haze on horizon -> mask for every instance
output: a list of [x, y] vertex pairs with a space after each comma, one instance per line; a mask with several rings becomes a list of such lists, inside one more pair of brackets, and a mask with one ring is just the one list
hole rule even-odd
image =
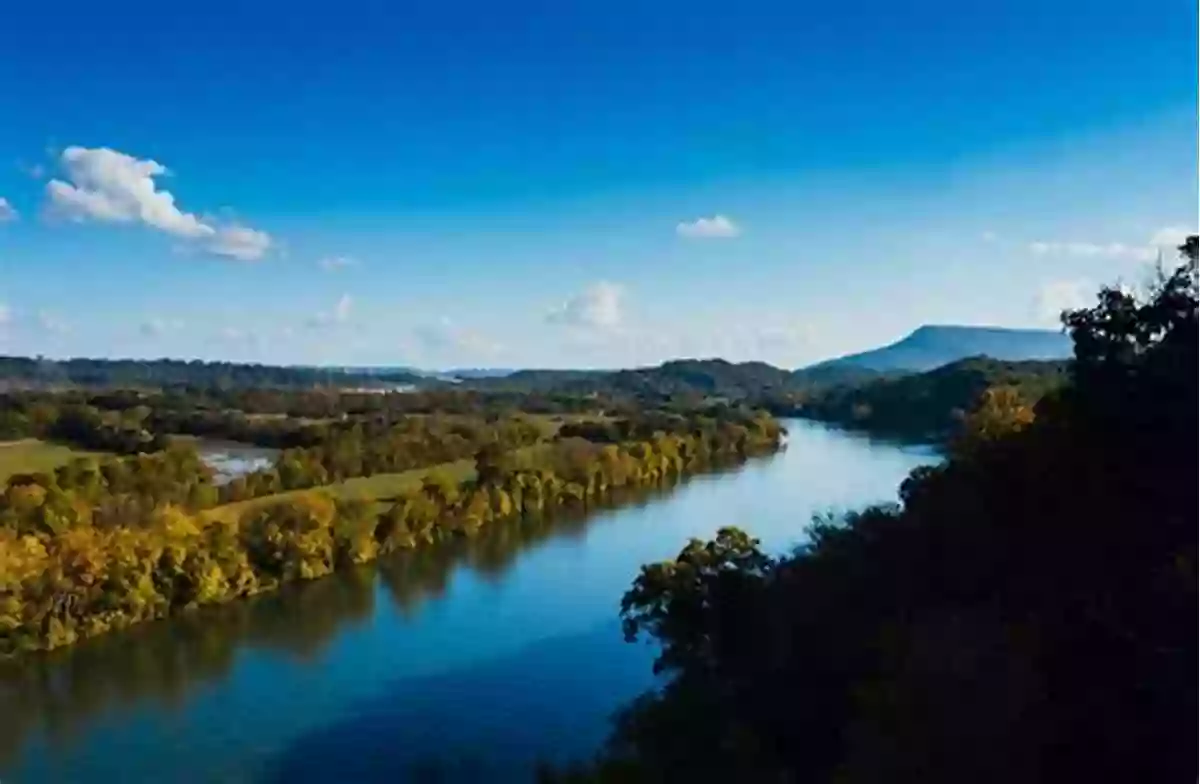
[[906, 8], [866, 1], [808, 7], [793, 3], [513, 3], [499, 16], [482, 4], [408, 5], [403, 14], [386, 4], [212, 4], [163, 12], [150, 4], [17, 4], [0, 28], [0, 91], [6, 111], [0, 127], [0, 355], [178, 357], [309, 365], [451, 367], [630, 367], [686, 356], [765, 361], [786, 368], [892, 342], [925, 323], [1054, 328], [1059, 309], [1082, 304], [1103, 281], [1140, 282], [1153, 262], [1196, 228], [1196, 6], [1179, 0], [1012, 1], [973, 8], [943, 0]]

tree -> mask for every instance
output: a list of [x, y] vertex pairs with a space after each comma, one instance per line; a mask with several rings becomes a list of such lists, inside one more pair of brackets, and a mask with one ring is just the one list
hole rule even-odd
[[959, 433], [952, 444], [952, 449], [958, 454], [966, 454], [983, 444], [992, 442], [1025, 429], [1035, 420], [1034, 407], [1027, 402], [1017, 387], [1007, 385], [987, 388], [975, 409], [965, 416]]
[[475, 455], [475, 463], [478, 483], [482, 485], [493, 485], [501, 481], [507, 470], [508, 462], [507, 452], [501, 444], [494, 442], [489, 442], [480, 448]]
[[1038, 403], [1035, 418], [1012, 390], [993, 390], [969, 419], [975, 441], [937, 466], [916, 470], [901, 488], [902, 506], [879, 507], [813, 525], [807, 544], [780, 560], [766, 561], [746, 535], [725, 530], [711, 543], [691, 542], [675, 561], [644, 567], [621, 606], [629, 636], [646, 633], [663, 647], [656, 668], [669, 676], [665, 683], [626, 708], [597, 764], [562, 776], [563, 781], [675, 781], [679, 780], [891, 782], [1192, 780], [1197, 729], [1197, 512], [1197, 319], [1196, 238], [1183, 246], [1185, 262], [1144, 296], [1109, 288], [1100, 292], [1097, 305], [1066, 315], [1076, 349], [1067, 384]]
[[721, 528], [714, 540], [705, 543], [693, 538], [673, 561], [645, 566], [622, 601], [623, 630], [630, 642], [643, 633], [654, 637], [664, 646], [655, 670], [710, 668], [714, 665], [715, 648], [719, 643], [712, 634], [718, 624], [709, 616], [724, 609], [724, 603], [734, 596], [744, 597], [750, 587], [761, 581], [771, 562], [759, 549], [757, 541], [738, 528]]

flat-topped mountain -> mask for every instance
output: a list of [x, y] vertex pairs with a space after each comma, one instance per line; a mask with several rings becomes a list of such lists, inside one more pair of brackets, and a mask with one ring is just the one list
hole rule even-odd
[[925, 325], [898, 341], [886, 346], [825, 361], [798, 371], [802, 375], [817, 375], [835, 370], [854, 370], [885, 372], [901, 371], [916, 372], [925, 371], [970, 357], [985, 356], [1004, 361], [1049, 360], [1070, 358], [1073, 344], [1068, 336], [1060, 332], [1047, 330], [949, 325]]

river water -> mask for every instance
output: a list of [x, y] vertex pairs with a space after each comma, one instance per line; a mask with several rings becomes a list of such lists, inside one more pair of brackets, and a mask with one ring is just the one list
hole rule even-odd
[[931, 449], [877, 442], [805, 421], [790, 421], [787, 450], [724, 473], [703, 476], [621, 507], [574, 519], [496, 526], [477, 539], [386, 558], [377, 563], [266, 596], [92, 640], [66, 650], [0, 665], [0, 782], [192, 782], [527, 781], [537, 760], [560, 762], [589, 755], [605, 737], [613, 711], [652, 685], [652, 647], [622, 642], [617, 615], [619, 600], [642, 563], [672, 557], [691, 536], [707, 538], [723, 525], [743, 526], [776, 553], [798, 544], [811, 516], [895, 499], [897, 485], [913, 467], [938, 459]]

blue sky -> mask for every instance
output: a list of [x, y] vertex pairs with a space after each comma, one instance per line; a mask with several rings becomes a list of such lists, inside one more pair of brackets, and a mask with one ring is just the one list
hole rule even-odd
[[5, 11], [0, 50], [0, 353], [58, 356], [179, 356], [272, 362], [449, 366], [629, 366], [680, 356], [721, 356], [794, 366], [892, 340], [925, 322], [1053, 327], [1056, 308], [1077, 303], [1102, 281], [1141, 281], [1158, 248], [1197, 224], [1196, 6], [1186, 0], [1047, 0], [799, 3], [617, 2], [343, 2], [335, 3], [76, 4], [20, 3]]

